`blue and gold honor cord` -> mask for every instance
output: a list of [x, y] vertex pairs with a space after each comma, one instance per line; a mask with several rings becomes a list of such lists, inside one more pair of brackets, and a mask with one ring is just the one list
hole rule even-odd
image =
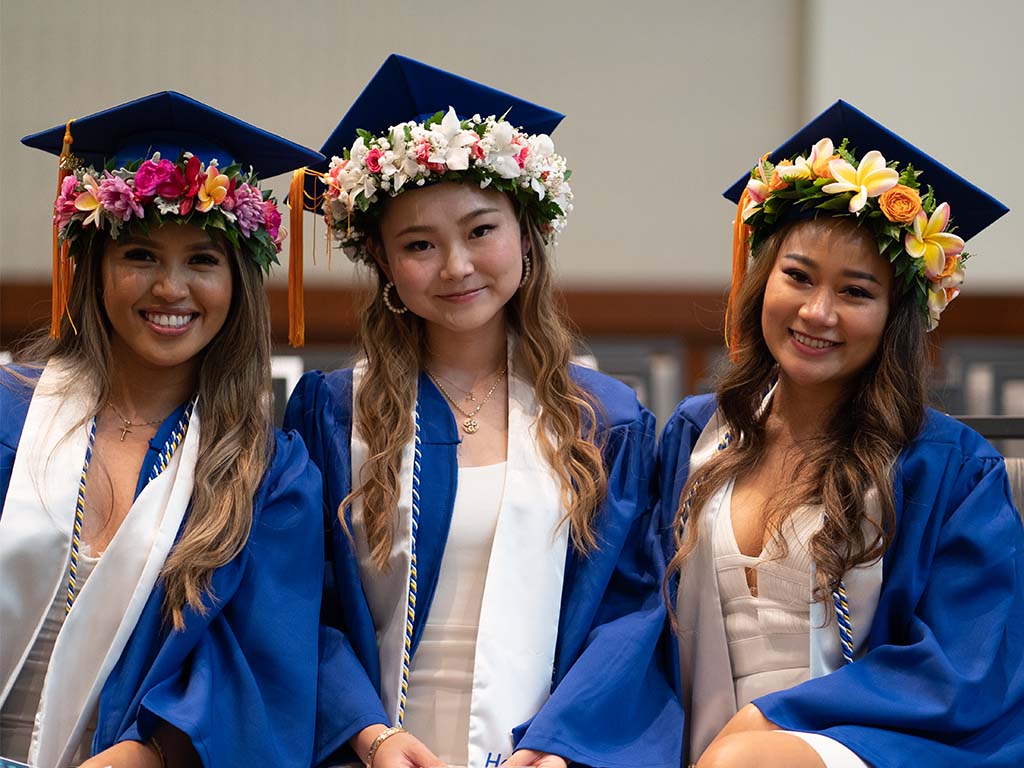
[[420, 426], [420, 409], [418, 399], [414, 411], [414, 447], [412, 489], [410, 564], [405, 632], [403, 652], [401, 686], [396, 725], [402, 727], [409, 687], [412, 642], [415, 625], [418, 577], [417, 568], [417, 543], [420, 509], [420, 480], [422, 456]]
[[[67, 591], [66, 614], [70, 612], [77, 596], [77, 578], [82, 532], [84, 521], [86, 480], [95, 440], [96, 420], [94, 416], [89, 429], [89, 438], [79, 484], [72, 538]], [[159, 476], [167, 467], [174, 453], [185, 437], [196, 401], [192, 400], [187, 405], [178, 421], [163, 446], [148, 478], [147, 483]]]

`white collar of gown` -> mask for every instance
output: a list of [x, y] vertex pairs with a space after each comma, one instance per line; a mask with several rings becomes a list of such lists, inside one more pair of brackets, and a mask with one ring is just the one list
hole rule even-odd
[[[681, 568], [676, 610], [684, 711], [686, 716], [683, 760], [696, 761], [720, 730], [737, 711], [735, 692], [712, 550], [711, 546], [698, 546]], [[877, 604], [882, 582], [882, 564], [880, 560], [853, 569], [844, 575], [853, 629], [855, 658], [863, 652]], [[828, 621], [826, 607], [818, 601], [811, 605], [810, 677], [818, 677], [840, 668], [844, 662], [835, 620]], [[692, 477], [719, 449], [728, 431], [723, 414], [717, 409], [691, 451], [688, 477]], [[714, 514], [700, 514], [700, 536], [703, 541], [711, 541]], [[865, 500], [871, 519], [881, 519], [876, 493], [872, 491]]]
[[[28, 762], [45, 768], [65, 764], [77, 746], [89, 716], [148, 599], [177, 534], [190, 500], [199, 439], [198, 413], [193, 412], [185, 438], [163, 472], [145, 486], [78, 596], [57, 638], [41, 694]], [[63, 395], [67, 371], [52, 360], [42, 373], [29, 406], [0, 523], [0, 689], [0, 707], [6, 699], [59, 590], [66, 588], [78, 488], [89, 439], [90, 396], [78, 391]]]
[[[506, 478], [484, 589], [475, 654], [469, 730], [468, 759], [469, 768], [488, 768], [508, 758], [512, 751], [511, 729], [534, 716], [550, 694], [568, 539], [568, 526], [560, 523], [564, 513], [559, 482], [541, 454], [535, 437], [538, 406], [531, 386], [509, 368], [508, 431]], [[411, 560], [414, 444], [403, 449], [396, 528], [387, 572], [379, 571], [370, 560], [360, 497], [351, 506], [362, 583], [377, 631], [380, 652], [382, 701], [393, 722], [400, 722], [402, 674], [404, 659]], [[351, 450], [351, 475], [354, 489], [367, 458], [367, 447], [354, 419]], [[353, 373], [353, 405], [366, 367], [358, 365]], [[423, 612], [416, 614], [417, 623], [427, 620]], [[430, 746], [429, 733], [419, 735]]]

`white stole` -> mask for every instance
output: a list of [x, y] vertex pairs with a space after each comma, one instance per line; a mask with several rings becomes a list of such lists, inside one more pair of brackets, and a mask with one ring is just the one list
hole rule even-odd
[[[508, 452], [505, 485], [488, 567], [476, 644], [468, 742], [468, 768], [496, 766], [512, 754], [511, 729], [534, 716], [550, 695], [568, 540], [568, 525], [558, 525], [564, 512], [559, 481], [542, 456], [536, 438], [537, 403], [531, 385], [510, 372], [508, 404]], [[385, 709], [394, 720], [398, 713], [410, 565], [413, 447], [411, 443], [403, 451], [400, 478], [401, 489], [388, 572], [380, 572], [370, 559], [360, 498], [353, 503], [352, 515], [362, 582], [376, 628], [380, 653], [382, 697]], [[369, 451], [354, 420], [351, 446], [353, 487], [357, 487]], [[353, 405], [365, 368], [358, 365], [353, 374]], [[416, 617], [417, 626], [427, 620], [422, 602]], [[423, 530], [420, 535], [438, 535]]]
[[[698, 546], [681, 568], [677, 603], [677, 617], [683, 706], [686, 716], [686, 734], [683, 763], [695, 762], [737, 710], [734, 685], [712, 547]], [[853, 627], [855, 658], [862, 654], [878, 602], [882, 578], [882, 564], [880, 560], [849, 570], [844, 577]], [[817, 677], [839, 669], [844, 663], [837, 626], [834, 618], [826, 623], [826, 606], [816, 601], [811, 608], [811, 629], [809, 635], [811, 677]], [[693, 477], [716, 453], [728, 430], [721, 412], [717, 410], [697, 440], [690, 457], [688, 477]], [[700, 515], [700, 538], [710, 543], [714, 516], [705, 508]], [[881, 519], [877, 493], [873, 490], [865, 499], [868, 517], [875, 520]], [[812, 572], [809, 585], [815, 583]]]
[[[164, 471], [144, 488], [79, 594], [56, 640], [39, 703], [28, 763], [44, 767], [66, 764], [77, 745], [106, 680], [124, 648], [153, 589], [182, 522], [190, 500], [199, 441], [198, 413], [193, 412], [187, 434]], [[19, 445], [0, 524], [0, 690], [0, 706], [5, 701], [59, 590], [66, 588], [78, 488], [88, 442], [88, 424], [81, 424], [89, 412], [90, 398], [84, 393], [60, 394], [67, 372], [52, 361], [44, 370], [31, 400]]]

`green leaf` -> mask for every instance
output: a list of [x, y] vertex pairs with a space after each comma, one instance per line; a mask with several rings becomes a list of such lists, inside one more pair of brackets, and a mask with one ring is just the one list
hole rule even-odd
[[815, 206], [818, 210], [833, 211], [848, 209], [850, 200], [853, 196], [853, 192], [845, 192], [836, 195]]

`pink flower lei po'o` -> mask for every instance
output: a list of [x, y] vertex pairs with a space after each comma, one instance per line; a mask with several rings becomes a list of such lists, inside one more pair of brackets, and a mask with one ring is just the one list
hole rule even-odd
[[286, 232], [281, 226], [281, 216], [269, 192], [261, 192], [255, 174], [243, 172], [240, 166], [234, 165], [221, 169], [214, 159], [206, 166], [190, 153], [184, 153], [175, 163], [163, 158], [156, 152], [152, 157], [127, 167], [99, 172], [91, 168], [78, 168], [64, 179], [54, 207], [54, 220], [60, 241], [70, 243], [72, 254], [100, 230], [106, 230], [114, 240], [126, 229], [157, 228], [167, 222], [186, 223], [205, 229], [217, 230], [238, 250], [247, 254], [266, 271], [276, 262]]

